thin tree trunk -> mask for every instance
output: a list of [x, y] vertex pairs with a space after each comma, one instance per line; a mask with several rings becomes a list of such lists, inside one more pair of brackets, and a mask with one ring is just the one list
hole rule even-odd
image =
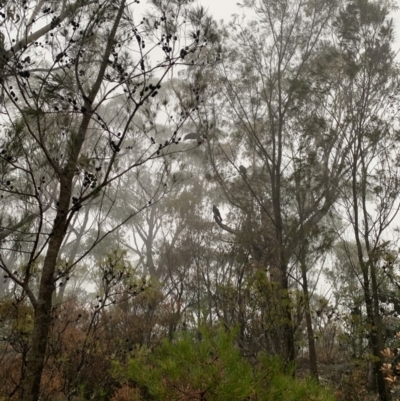
[[[72, 264], [78, 252], [83, 236], [85, 232], [87, 223], [89, 219], [90, 206], [86, 207], [84, 220], [81, 226], [78, 234], [76, 235], [75, 242], [71, 251], [68, 258], [68, 267]], [[70, 282], [67, 280], [65, 280], [60, 288], [59, 286], [58, 292], [55, 297], [55, 303], [60, 304], [63, 302], [65, 292], [67, 285]], [[64, 242], [68, 241], [68, 238], [65, 237], [65, 241]]]
[[306, 266], [304, 260], [301, 260], [302, 282], [304, 300], [305, 312], [305, 316], [307, 331], [308, 344], [309, 352], [310, 372], [312, 377], [314, 377], [317, 381], [319, 380], [317, 359], [315, 341], [315, 337], [312, 322], [310, 304]]
[[379, 312], [379, 308], [378, 287], [376, 277], [375, 264], [371, 263], [370, 269], [371, 275], [372, 299], [374, 315], [374, 322], [373, 329], [371, 332], [372, 337], [374, 341], [376, 348], [377, 359], [375, 363], [375, 369], [377, 382], [377, 386], [381, 401], [386, 401], [391, 399], [388, 387], [384, 379], [383, 374], [381, 370], [383, 359], [381, 352], [384, 348], [384, 344], [382, 336], [382, 324], [381, 317]]
[[279, 206], [279, 212], [276, 225], [277, 229], [277, 239], [279, 250], [279, 279], [278, 298], [281, 303], [283, 322], [282, 328], [283, 332], [284, 351], [283, 356], [286, 364], [289, 364], [294, 361], [295, 357], [294, 340], [291, 309], [291, 302], [289, 292], [289, 286], [287, 274], [287, 267], [285, 254], [285, 250], [283, 242], [283, 225], [281, 217], [280, 203]]

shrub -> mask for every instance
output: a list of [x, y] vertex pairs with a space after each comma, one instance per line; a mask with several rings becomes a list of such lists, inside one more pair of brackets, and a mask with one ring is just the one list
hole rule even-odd
[[146, 348], [136, 349], [126, 368], [120, 364], [114, 364], [114, 375], [122, 382], [128, 382], [131, 388], [140, 389], [141, 400], [173, 401], [177, 400], [230, 401], [252, 400], [263, 401], [333, 401], [334, 397], [331, 391], [320, 386], [311, 379], [296, 380], [283, 366], [278, 358], [265, 355], [261, 355], [258, 361], [253, 365], [242, 356], [234, 340], [236, 332], [229, 333], [222, 329], [217, 330], [203, 329], [196, 333], [184, 332], [175, 337], [173, 341], [165, 341], [153, 351]]

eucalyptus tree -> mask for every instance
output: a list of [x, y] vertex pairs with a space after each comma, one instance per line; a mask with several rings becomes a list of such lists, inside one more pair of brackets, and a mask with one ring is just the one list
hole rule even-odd
[[[170, 152], [179, 142], [179, 131], [189, 114], [171, 113], [166, 125], [172, 134], [162, 140], [149, 134], [149, 129], [136, 125], [139, 112], [157, 98], [162, 83], [176, 64], [201, 59], [201, 49], [207, 44], [199, 26], [185, 29], [184, 14], [192, 1], [151, 1], [151, 15], [139, 19], [136, 15], [140, 10], [139, 1], [83, 1], [74, 2], [12, 1], [0, 5], [3, 16], [0, 67], [2, 94], [1, 177], [1, 268], [8, 279], [20, 289], [14, 293], [19, 301], [29, 299], [34, 313], [32, 329], [29, 336], [29, 350], [21, 365], [21, 381], [13, 391], [22, 400], [38, 400], [40, 396], [40, 383], [51, 324], [53, 295], [57, 282], [71, 274], [73, 267], [88, 254], [93, 247], [139, 212], [152, 204], [157, 193], [151, 193], [143, 204], [133, 205], [117, 222], [107, 219], [118, 196], [122, 177], [129, 172]], [[97, 235], [85, 248], [69, 252], [67, 263], [62, 248], [73, 241], [82, 244], [79, 229], [87, 224], [97, 227]], [[115, 98], [120, 99], [120, 105], [111, 116], [106, 109]], [[82, 212], [94, 206], [94, 214], [89, 213], [86, 222]], [[14, 254], [16, 262], [10, 263]]]
[[[332, 23], [335, 19], [340, 5], [337, 1], [270, 1], [245, 1], [245, 6], [251, 8], [256, 16], [248, 25], [236, 18], [230, 25], [231, 38], [222, 56], [219, 71], [222, 91], [215, 100], [216, 109], [209, 114], [216, 128], [209, 142], [209, 151], [215, 177], [226, 198], [226, 204], [230, 212], [226, 220], [216, 219], [216, 223], [224, 230], [247, 241], [252, 257], [258, 264], [258, 268], [267, 272], [268, 279], [273, 283], [272, 289], [279, 313], [272, 324], [267, 325], [274, 352], [279, 353], [287, 362], [295, 358], [294, 336], [295, 324], [292, 318], [290, 291], [294, 281], [294, 268], [299, 265], [297, 258], [299, 249], [305, 250], [304, 241], [312, 242], [317, 234], [316, 229], [328, 212], [338, 195], [338, 184], [346, 169], [345, 156], [350, 149], [343, 141], [345, 130], [329, 108], [330, 101], [327, 91], [320, 90], [315, 81], [316, 60], [326, 57], [325, 50], [329, 43]], [[300, 281], [307, 301], [307, 268]], [[310, 335], [310, 353], [313, 348], [314, 335]], [[315, 361], [312, 372], [317, 375]]]
[[[385, 276], [380, 267], [393, 265], [397, 257], [397, 245], [398, 237], [395, 233], [396, 223], [395, 219], [399, 211], [399, 151], [397, 126], [399, 115], [399, 71], [393, 50], [394, 32], [393, 23], [389, 16], [391, 9], [391, 3], [381, 3], [363, 0], [351, 2], [341, 13], [336, 23], [337, 33], [344, 73], [341, 87], [346, 107], [347, 122], [349, 127], [346, 142], [351, 144], [351, 150], [347, 157], [349, 168], [348, 180], [343, 184], [341, 194], [342, 206], [337, 208], [348, 223], [352, 241], [356, 245], [357, 265], [357, 273], [362, 289], [366, 313], [367, 333], [370, 350], [374, 357], [374, 385], [378, 390], [382, 400], [390, 399], [381, 370], [383, 356], [381, 352], [384, 346], [380, 296], [384, 288]], [[348, 248], [349, 262], [353, 259], [354, 253]], [[345, 231], [344, 236], [348, 235], [349, 231]]]

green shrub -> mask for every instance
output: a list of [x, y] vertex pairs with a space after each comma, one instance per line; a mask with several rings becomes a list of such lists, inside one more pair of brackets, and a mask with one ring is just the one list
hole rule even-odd
[[285, 373], [280, 360], [266, 355], [261, 356], [254, 367], [242, 355], [234, 343], [235, 333], [228, 333], [222, 329], [216, 330], [203, 329], [197, 335], [192, 333], [182, 333], [171, 342], [165, 341], [154, 351], [142, 348], [136, 351], [134, 356], [130, 360], [127, 367], [115, 364], [114, 371], [117, 378], [128, 383], [133, 387], [139, 388], [142, 400], [172, 401], [180, 400], [227, 401], [255, 400], [260, 401], [333, 401], [334, 397], [328, 390], [321, 387], [310, 379], [296, 381], [290, 373]]

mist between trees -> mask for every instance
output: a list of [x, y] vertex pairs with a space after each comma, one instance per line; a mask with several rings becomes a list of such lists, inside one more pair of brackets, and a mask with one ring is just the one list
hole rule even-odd
[[[322, 0], [245, 0], [243, 6], [252, 18], [235, 18], [228, 24], [217, 23], [202, 7], [190, 0], [115, 1], [79, 0], [73, 1], [15, 0], [0, 3], [0, 271], [0, 400], [110, 400], [114, 401], [143, 400], [394, 400], [398, 398], [400, 310], [399, 242], [399, 67], [393, 45], [395, 28], [389, 16], [395, 5], [389, 2]], [[329, 298], [318, 292], [322, 279], [331, 289]]]

